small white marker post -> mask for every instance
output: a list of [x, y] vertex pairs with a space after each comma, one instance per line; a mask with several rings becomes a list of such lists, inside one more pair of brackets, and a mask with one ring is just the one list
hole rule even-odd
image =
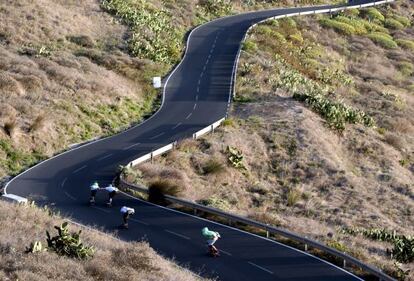
[[153, 87], [157, 89], [160, 88], [161, 88], [161, 77], [153, 77]]

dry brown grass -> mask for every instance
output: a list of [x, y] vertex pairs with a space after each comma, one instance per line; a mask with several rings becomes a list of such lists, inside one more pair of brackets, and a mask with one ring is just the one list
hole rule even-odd
[[[59, 256], [52, 252], [44, 252], [33, 254], [25, 254], [25, 247], [35, 240], [46, 242], [45, 230], [53, 231], [53, 226], [61, 224], [65, 219], [57, 216], [51, 216], [45, 211], [34, 207], [14, 205], [0, 201], [0, 218], [3, 226], [0, 230], [0, 280], [112, 280], [201, 280], [190, 272], [159, 256], [144, 242], [129, 243], [123, 242], [110, 235], [82, 228], [82, 239], [86, 244], [95, 246], [96, 252], [92, 259], [85, 261], [80, 261]], [[80, 230], [78, 226], [70, 224], [70, 230]]]

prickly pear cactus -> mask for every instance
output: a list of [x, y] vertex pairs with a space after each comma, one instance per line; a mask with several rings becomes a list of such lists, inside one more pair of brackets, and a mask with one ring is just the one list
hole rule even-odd
[[84, 246], [80, 239], [81, 231], [77, 232], [70, 233], [68, 227], [68, 223], [64, 222], [61, 226], [55, 226], [56, 231], [57, 229], [58, 235], [51, 238], [50, 232], [46, 231], [47, 239], [48, 249], [53, 251], [60, 255], [66, 256], [79, 259], [87, 259], [93, 256], [94, 252], [94, 248], [89, 246]]

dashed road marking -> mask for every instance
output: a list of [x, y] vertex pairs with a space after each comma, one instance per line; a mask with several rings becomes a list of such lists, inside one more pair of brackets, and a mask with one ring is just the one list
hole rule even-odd
[[188, 237], [169, 230], [165, 230], [165, 232], [167, 232], [178, 237], [188, 240], [192, 240]]
[[112, 154], [109, 154], [98, 159], [97, 158], [98, 163], [99, 161], [103, 161], [103, 160], [108, 158], [112, 156], [114, 154], [110, 153]]
[[139, 143], [135, 143], [137, 144], [134, 144], [124, 148], [123, 150], [127, 150], [137, 146], [141, 144]]
[[196, 109], [197, 105], [197, 103], [195, 103], [193, 109], [194, 111]]
[[184, 119], [189, 119], [191, 117], [192, 113], [188, 114], [188, 116]]
[[172, 129], [175, 129], [181, 125], [183, 123], [179, 122], [181, 123], [176, 124]]
[[149, 224], [140, 220], [134, 219], [131, 218], [130, 220], [134, 222], [148, 226]]
[[255, 267], [268, 273], [273, 275], [274, 273], [271, 271], [252, 262], [248, 262], [249, 264]]
[[91, 207], [93, 208], [100, 211], [107, 213], [112, 213], [110, 211], [99, 207], [93, 206]]
[[77, 173], [82, 170], [86, 168], [88, 166], [86, 165], [83, 166], [79, 168], [74, 171], [73, 172], [73, 173]]
[[199, 95], [196, 95], [196, 101], [198, 101], [199, 97]]
[[161, 133], [157, 135], [150, 138], [150, 140], [156, 139], [157, 138], [165, 134], [165, 132], [164, 132], [162, 133]]
[[200, 89], [199, 85], [197, 88], [197, 93], [199, 93]]
[[228, 252], [221, 249], [219, 249], [219, 252], [229, 256], [232, 256], [232, 254]]

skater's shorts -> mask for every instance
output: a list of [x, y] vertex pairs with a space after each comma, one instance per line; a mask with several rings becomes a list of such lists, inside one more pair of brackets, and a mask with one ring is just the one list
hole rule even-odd
[[218, 237], [214, 237], [214, 238], [207, 240], [208, 247], [209, 246], [213, 246], [218, 239]]

